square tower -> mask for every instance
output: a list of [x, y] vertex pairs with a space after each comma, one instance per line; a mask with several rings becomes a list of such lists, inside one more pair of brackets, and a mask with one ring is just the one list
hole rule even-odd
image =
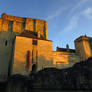
[[81, 60], [85, 60], [89, 58], [90, 57], [92, 57], [92, 38], [91, 37], [87, 37], [85, 34], [85, 36], [81, 36], [74, 41], [75, 45], [76, 52], [78, 52], [80, 54]]

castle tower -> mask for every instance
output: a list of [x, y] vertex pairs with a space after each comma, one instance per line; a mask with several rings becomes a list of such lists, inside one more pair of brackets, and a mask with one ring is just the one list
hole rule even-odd
[[49, 40], [48, 39], [47, 24], [47, 22], [45, 20], [35, 19], [30, 18], [20, 17], [8, 15], [5, 13], [4, 12], [1, 16], [0, 21], [0, 33], [2, 31], [11, 32], [12, 34], [12, 32], [18, 35], [22, 33], [24, 30], [32, 32], [32, 34], [37, 35], [37, 38]]
[[85, 35], [86, 36], [82, 36], [78, 38], [74, 41], [75, 45], [76, 53], [77, 51], [80, 55], [81, 60], [85, 60], [92, 56], [92, 51], [91, 47], [92, 49], [92, 44], [89, 43], [92, 43], [92, 38], [88, 37]]
[[26, 17], [21, 17], [8, 15], [5, 13], [3, 13], [0, 18], [0, 81], [4, 81], [12, 74], [27, 74], [31, 72], [29, 71], [36, 70], [36, 65], [39, 65], [38, 69], [41, 69], [42, 65], [41, 67], [39, 63], [38, 64], [38, 60], [42, 62], [43, 60], [42, 56], [43, 58], [44, 56], [44, 61], [51, 61], [52, 59], [52, 41], [48, 40], [47, 23], [45, 20], [35, 19], [30, 18]]

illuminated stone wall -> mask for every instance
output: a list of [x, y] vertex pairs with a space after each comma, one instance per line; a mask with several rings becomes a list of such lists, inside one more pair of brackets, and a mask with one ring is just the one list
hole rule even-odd
[[[13, 74], [28, 74], [32, 69], [32, 65], [35, 64], [37, 65], [37, 70], [40, 70], [44, 68], [51, 67], [63, 68], [72, 66], [74, 64], [79, 61], [84, 60], [92, 56], [92, 40], [89, 41], [89, 37], [83, 36], [80, 37], [75, 40], [75, 48], [76, 52], [71, 53], [67, 51], [66, 52], [62, 51], [53, 51], [52, 48], [52, 41], [48, 40], [47, 22], [43, 20], [28, 18], [19, 17], [13, 16], [8, 15], [4, 13], [1, 17], [0, 20], [0, 77], [1, 75], [0, 79], [3, 80], [7, 79], [8, 75], [12, 73]], [[30, 64], [29, 71], [27, 71], [27, 67], [28, 59], [27, 54], [28, 56], [28, 50], [30, 53]], [[30, 35], [35, 35], [30, 33], [29, 31], [36, 32], [37, 32], [38, 36], [37, 38], [30, 38]], [[26, 31], [25, 34], [28, 31], [29, 36], [27, 34], [24, 38], [23, 35], [24, 34], [20, 35], [24, 30]]]
[[68, 57], [68, 53], [66, 52], [58, 52], [54, 51], [53, 54], [53, 63], [56, 64], [69, 64], [69, 63], [68, 60], [69, 62]]
[[77, 62], [81, 61], [80, 60], [80, 56], [79, 55], [75, 53], [63, 52], [64, 51], [60, 52], [54, 51], [53, 54], [53, 62], [54, 66], [61, 69], [61, 68], [65, 68], [70, 67]]
[[[51, 67], [53, 66], [52, 57], [53, 59], [52, 54], [52, 41], [45, 40], [41, 40], [29, 38], [26, 37], [16, 36], [15, 47], [14, 58], [13, 69], [12, 73], [15, 74], [28, 74], [32, 69], [32, 63], [36, 63], [37, 65], [37, 70], [40, 70], [44, 67]], [[26, 63], [27, 65], [27, 51], [30, 51], [30, 69], [28, 73], [26, 69], [27, 68], [26, 65], [27, 67]], [[35, 45], [33, 44], [33, 40], [36, 40], [37, 41], [37, 45]]]
[[75, 40], [75, 46], [76, 50], [79, 54], [81, 58], [81, 60], [85, 60], [92, 56], [91, 53], [91, 51], [89, 43], [89, 38], [86, 36], [83, 36], [79, 37], [79, 38]]
[[39, 36], [37, 37], [39, 38], [48, 39], [47, 26], [47, 22], [43, 20], [29, 18], [25, 18], [21, 17], [11, 16], [4, 13], [4, 15], [3, 13], [0, 19], [0, 31], [8, 31], [12, 32], [19, 33], [19, 34], [25, 30], [28, 31], [26, 30], [30, 31], [37, 32]]
[[92, 57], [92, 38], [89, 39], [89, 43], [91, 54]]
[[[80, 56], [79, 55], [75, 53], [61, 52], [52, 51], [52, 41], [47, 40], [43, 40], [30, 38], [20, 36], [16, 36], [15, 47], [14, 59], [13, 70], [13, 74], [28, 74], [32, 69], [33, 62], [35, 64], [37, 64], [37, 70], [40, 70], [44, 68], [53, 67], [62, 68], [71, 66], [77, 62], [81, 61], [80, 60]], [[27, 64], [26, 66], [27, 62], [27, 51], [30, 51], [30, 68], [28, 73], [26, 69]], [[37, 42], [37, 44], [35, 45], [33, 44], [33, 40], [36, 40]]]

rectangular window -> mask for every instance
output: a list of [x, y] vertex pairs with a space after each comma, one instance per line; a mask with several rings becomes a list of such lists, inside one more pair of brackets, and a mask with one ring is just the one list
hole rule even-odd
[[13, 31], [13, 21], [9, 21], [8, 27], [8, 31], [11, 32]]
[[33, 40], [32, 44], [35, 45], [37, 45], [37, 40]]

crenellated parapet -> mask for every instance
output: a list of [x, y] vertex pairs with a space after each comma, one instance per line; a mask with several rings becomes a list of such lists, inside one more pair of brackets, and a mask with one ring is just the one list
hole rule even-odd
[[44, 20], [37, 19], [27, 18], [14, 16], [8, 15], [5, 13], [4, 12], [1, 16], [0, 21], [0, 31], [8, 31], [17, 33], [21, 34], [24, 30], [29, 31], [31, 31], [38, 34], [38, 38], [49, 40], [48, 39], [47, 24], [48, 23]]

